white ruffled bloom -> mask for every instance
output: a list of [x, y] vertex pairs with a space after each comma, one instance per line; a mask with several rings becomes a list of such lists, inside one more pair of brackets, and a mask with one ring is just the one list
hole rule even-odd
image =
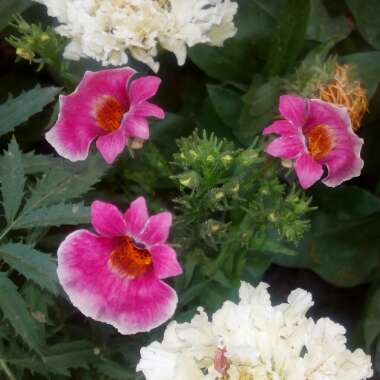
[[168, 325], [162, 343], [155, 342], [141, 349], [141, 358], [136, 371], [142, 371], [148, 380], [361, 380], [370, 378], [373, 374], [370, 358], [360, 348], [351, 353], [346, 347], [345, 329], [327, 318], [315, 321], [305, 315], [313, 303], [311, 294], [301, 289], [294, 290], [288, 297], [288, 302], [272, 307], [267, 284], [261, 283], [255, 288], [243, 282], [240, 289], [240, 302], [236, 304], [228, 301], [214, 314], [211, 322], [201, 308], [191, 322], [179, 324], [174, 322]]
[[222, 46], [225, 40], [233, 36], [236, 32], [233, 19], [237, 11], [237, 3], [230, 0], [35, 0], [47, 6], [49, 15], [57, 18], [61, 25], [57, 27], [57, 33], [69, 38], [70, 42], [65, 51], [65, 58], [77, 60], [82, 57], [89, 57], [101, 62], [105, 65], [125, 65], [128, 60], [127, 53], [150, 66], [156, 72], [159, 66], [155, 59], [160, 48], [168, 50], [175, 54], [180, 65], [185, 62], [188, 47], [201, 43], [216, 46]]

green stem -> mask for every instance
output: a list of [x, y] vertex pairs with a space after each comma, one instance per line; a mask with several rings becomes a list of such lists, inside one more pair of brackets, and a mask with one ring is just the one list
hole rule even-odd
[[11, 371], [4, 360], [2, 359], [0, 359], [0, 369], [1, 367], [7, 376], [9, 380], [17, 380], [16, 378]]

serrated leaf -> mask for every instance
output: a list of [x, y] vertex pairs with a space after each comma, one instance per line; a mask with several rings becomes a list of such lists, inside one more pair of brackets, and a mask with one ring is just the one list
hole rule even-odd
[[8, 223], [12, 222], [20, 207], [23, 198], [25, 182], [24, 170], [22, 160], [22, 155], [19, 149], [19, 147], [15, 139], [13, 138], [10, 143], [8, 149], [1, 158], [1, 168], [0, 172], [1, 182], [1, 189], [5, 214], [6, 219]]
[[56, 265], [50, 256], [39, 251], [30, 246], [18, 243], [9, 243], [0, 246], [0, 257], [14, 269], [24, 276], [37, 284], [42, 288], [48, 290], [54, 294], [58, 294], [58, 287], [56, 271]]
[[21, 215], [17, 220], [12, 229], [23, 229], [52, 226], [71, 225], [75, 225], [87, 223], [89, 222], [90, 212], [90, 208], [81, 203], [75, 204], [60, 204], [36, 209], [25, 215]]
[[4, 104], [0, 105], [0, 136], [8, 133], [14, 130], [14, 128], [26, 121], [33, 115], [43, 110], [44, 107], [53, 101], [56, 96], [60, 91], [60, 88], [54, 87], [41, 88], [38, 84], [34, 89], [25, 92], [15, 98], [10, 97]]
[[9, 322], [15, 330], [23, 339], [27, 345], [39, 353], [42, 345], [42, 339], [38, 332], [39, 330], [37, 323], [32, 319], [25, 302], [18, 292], [17, 288], [13, 283], [6, 275], [5, 273], [0, 273], [0, 308], [4, 316]]
[[54, 166], [59, 165], [60, 160], [50, 155], [45, 155], [37, 154], [33, 152], [23, 153], [22, 158], [25, 174], [30, 175], [36, 174], [49, 171]]
[[33, 4], [30, 0], [1, 0], [0, 3], [0, 31], [6, 27], [10, 21], [13, 15], [15, 15], [21, 13]]
[[43, 360], [47, 367], [54, 368], [55, 372], [59, 371], [64, 375], [68, 373], [66, 369], [77, 368], [88, 368], [89, 361], [96, 359], [94, 347], [90, 342], [83, 340], [66, 343], [61, 343], [50, 347], [43, 353]]
[[54, 168], [47, 173], [40, 179], [32, 190], [30, 198], [27, 201], [24, 208], [21, 213], [26, 214], [30, 213], [34, 209], [48, 206], [80, 197], [91, 189], [95, 183], [99, 181], [108, 168], [102, 159], [97, 156], [91, 156], [84, 163], [77, 165], [67, 164]]
[[288, 70], [294, 65], [303, 46], [310, 12], [310, 0], [286, 0], [284, 5], [280, 13], [276, 29], [274, 33], [268, 60], [267, 72], [271, 76], [281, 75]]

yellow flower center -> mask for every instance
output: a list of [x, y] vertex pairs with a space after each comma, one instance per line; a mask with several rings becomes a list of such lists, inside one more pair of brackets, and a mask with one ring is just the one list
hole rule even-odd
[[111, 253], [108, 264], [113, 271], [123, 277], [131, 278], [135, 278], [145, 273], [152, 265], [152, 257], [149, 251], [144, 246], [137, 243], [130, 237], [124, 237], [120, 246]]

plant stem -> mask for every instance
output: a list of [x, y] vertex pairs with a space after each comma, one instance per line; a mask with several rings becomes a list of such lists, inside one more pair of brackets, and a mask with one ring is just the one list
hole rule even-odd
[[0, 369], [1, 367], [7, 376], [9, 380], [16, 380], [16, 378], [11, 371], [4, 360], [2, 359], [0, 359]]

